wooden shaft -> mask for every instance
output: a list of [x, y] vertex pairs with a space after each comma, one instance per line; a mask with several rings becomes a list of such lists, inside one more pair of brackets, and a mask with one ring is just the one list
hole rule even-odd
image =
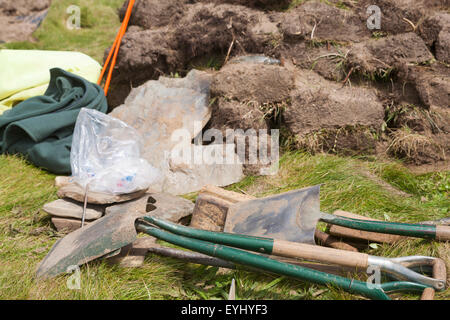
[[213, 196], [218, 197], [226, 201], [233, 203], [250, 200], [256, 199], [256, 197], [249, 195], [239, 193], [223, 189], [222, 188], [211, 185], [206, 185], [200, 190], [199, 194], [209, 194]]
[[[433, 278], [440, 280], [446, 281], [447, 274], [446, 269], [445, 262], [441, 259], [436, 259], [433, 264]], [[427, 288], [422, 292], [421, 299], [422, 300], [434, 300], [435, 294], [435, 290], [432, 288]]]
[[435, 294], [435, 290], [432, 288], [425, 288], [423, 292], [422, 293], [420, 300], [434, 300]]
[[317, 243], [323, 246], [329, 247], [337, 249], [345, 250], [349, 251], [358, 252], [358, 249], [352, 245], [348, 243], [344, 242], [340, 239], [323, 232], [316, 230], [315, 232], [315, 236]]
[[[386, 243], [394, 243], [406, 238], [407, 237], [397, 235], [385, 234], [374, 232], [364, 231], [343, 227], [335, 225], [331, 225], [329, 230], [330, 234], [338, 237], [349, 238], [364, 240], [373, 242]], [[349, 218], [352, 218], [364, 220], [381, 221], [375, 219], [369, 218], [352, 213], [340, 210], [336, 210], [333, 214]]]
[[299, 243], [280, 240], [274, 240], [272, 254], [287, 257], [299, 258], [327, 263], [336, 264], [343, 266], [346, 266], [366, 269], [368, 266], [368, 255], [363, 253], [347, 251], [313, 245]]
[[450, 241], [450, 226], [445, 226], [439, 225], [437, 226], [436, 227], [436, 240], [441, 241]]

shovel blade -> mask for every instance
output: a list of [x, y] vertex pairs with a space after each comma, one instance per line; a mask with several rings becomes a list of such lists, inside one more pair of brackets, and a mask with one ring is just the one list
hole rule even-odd
[[224, 231], [226, 232], [258, 236], [303, 243], [315, 244], [314, 235], [317, 223], [320, 218], [320, 185], [318, 185], [258, 199], [235, 203], [228, 210]]
[[135, 226], [136, 219], [145, 215], [145, 208], [148, 196], [135, 201], [122, 204], [117, 210], [113, 210], [107, 215], [86, 226], [71, 233], [56, 242], [46, 257], [42, 260], [37, 269], [36, 274], [36, 279], [44, 279], [53, 277], [63, 273], [69, 272], [74, 266], [78, 266], [98, 258], [109, 254], [135, 241], [137, 237], [137, 232]]

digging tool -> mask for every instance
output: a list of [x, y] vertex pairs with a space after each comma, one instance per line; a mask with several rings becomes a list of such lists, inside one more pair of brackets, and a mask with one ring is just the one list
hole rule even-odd
[[327, 223], [364, 231], [437, 240], [446, 241], [450, 240], [450, 227], [441, 225], [413, 224], [356, 219], [333, 215], [320, 211], [320, 201], [319, 197], [320, 185], [317, 185], [272, 196], [236, 203], [230, 206], [227, 215], [224, 231], [232, 233], [271, 237], [277, 239], [314, 244], [314, 231], [319, 220]]
[[[445, 282], [447, 277], [447, 275], [445, 263], [442, 259], [437, 259], [433, 262], [432, 267], [432, 273], [434, 278], [439, 279], [440, 279]], [[421, 299], [422, 300], [433, 300], [435, 295], [435, 291], [434, 288], [427, 288], [422, 292]]]
[[390, 300], [386, 292], [407, 291], [422, 291], [429, 286], [413, 282], [401, 281], [397, 281], [374, 285], [369, 283], [330, 274], [306, 268], [291, 264], [285, 263], [246, 251], [206, 241], [179, 235], [159, 229], [144, 223], [137, 222], [136, 229], [162, 240], [194, 251], [235, 263], [270, 272], [299, 279], [305, 281], [323, 285], [329, 285], [336, 286], [349, 292], [359, 294], [372, 299]]
[[375, 267], [399, 280], [407, 280], [426, 285], [440, 291], [445, 290], [445, 281], [425, 276], [410, 269], [414, 266], [432, 265], [437, 258], [422, 256], [415, 256], [392, 258], [387, 258], [369, 255], [364, 253], [353, 252], [282, 240], [221, 232], [214, 232], [191, 228], [171, 223], [152, 216], [143, 216], [143, 220], [173, 233], [188, 237], [261, 253], [292, 258], [299, 258], [350, 267], [360, 268], [367, 270], [369, 266]]
[[80, 229], [75, 230], [56, 242], [46, 257], [42, 260], [37, 269], [36, 274], [36, 278], [50, 278], [66, 272], [71, 267], [83, 264], [116, 251], [135, 241], [137, 237], [137, 232], [134, 224], [137, 218], [141, 217], [146, 214], [145, 210], [149, 197], [145, 197], [135, 201], [129, 202], [123, 211], [115, 210], [101, 218]]
[[[176, 249], [163, 246], [148, 247], [148, 252], [154, 254], [166, 257], [174, 258], [184, 262], [192, 263], [222, 268], [233, 269], [237, 268], [235, 264], [224, 260], [199, 253], [180, 249]], [[311, 269], [341, 276], [346, 276], [350, 274], [354, 274], [357, 270], [354, 268], [310, 262], [306, 262], [296, 259], [268, 256], [279, 261], [297, 265]], [[249, 268], [247, 269], [251, 270], [253, 269]]]
[[[144, 232], [157, 238], [182, 247], [231, 262], [282, 275], [289, 276], [306, 281], [324, 285], [334, 285], [348, 291], [374, 299], [388, 299], [386, 292], [409, 290], [416, 291], [422, 291], [429, 286], [415, 282], [397, 281], [372, 286], [365, 282], [350, 279], [274, 260], [260, 255], [218, 244], [174, 234], [148, 225], [139, 218], [150, 216], [140, 211], [142, 205], [141, 201], [149, 201], [145, 198], [129, 205], [137, 208], [133, 210], [126, 210], [127, 214], [119, 211], [113, 212], [85, 227], [77, 230], [57, 242], [39, 266], [35, 276], [39, 278], [48, 278], [65, 272], [71, 267], [82, 264], [115, 251], [134, 241], [137, 236], [137, 232]], [[153, 205], [147, 203], [147, 210], [154, 210], [150, 213], [155, 216], [163, 216], [165, 209], [156, 207], [157, 202]]]
[[[157, 216], [163, 217], [165, 209], [163, 202], [156, 208], [157, 202], [153, 197], [144, 197], [136, 201], [127, 203], [123, 210], [112, 211], [107, 215], [83, 228], [76, 230], [57, 242], [38, 267], [36, 274], [38, 278], [52, 277], [65, 272], [75, 265], [80, 265], [95, 259], [109, 254], [135, 241], [137, 234], [135, 222], [138, 218], [142, 218], [153, 223], [161, 225], [168, 225], [164, 220], [155, 220]], [[401, 263], [412, 262], [423, 264], [431, 263], [433, 258], [405, 258], [401, 261], [370, 256], [358, 253], [304, 244], [264, 238], [257, 238], [235, 235], [231, 237], [222, 233], [216, 233], [218, 238], [234, 239], [232, 244], [228, 244], [247, 249], [249, 243], [260, 252], [268, 254], [294, 256], [324, 262], [329, 262], [345, 266], [366, 268], [370, 264], [378, 266], [402, 279], [409, 279], [429, 285], [438, 290], [442, 290], [442, 285], [432, 279], [419, 274], [402, 266]], [[145, 211], [151, 211], [152, 216], [146, 216]], [[176, 230], [180, 230], [181, 226], [174, 225]], [[198, 230], [200, 235], [207, 231]], [[190, 228], [186, 230], [196, 230]]]

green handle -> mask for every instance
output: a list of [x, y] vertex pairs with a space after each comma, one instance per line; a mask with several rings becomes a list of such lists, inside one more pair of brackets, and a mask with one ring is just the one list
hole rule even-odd
[[422, 238], [429, 239], [436, 239], [436, 225], [413, 224], [393, 222], [375, 221], [356, 219], [322, 213], [320, 220], [327, 223], [344, 227], [365, 231], [380, 233]]
[[372, 299], [390, 300], [389, 296], [386, 295], [385, 291], [400, 291], [407, 290], [422, 291], [428, 286], [409, 282], [393, 282], [371, 287], [367, 283], [356, 280], [352, 280], [342, 277], [298, 266], [285, 263], [245, 251], [200, 240], [174, 234], [152, 227], [139, 223], [137, 225], [138, 231], [144, 232], [157, 238], [182, 247], [198, 252], [240, 264], [291, 277], [323, 285], [335, 285], [347, 291], [365, 296]]
[[243, 235], [230, 233], [209, 231], [187, 227], [156, 218], [152, 216], [144, 216], [143, 219], [148, 222], [173, 233], [188, 237], [221, 244], [261, 253], [271, 254], [273, 249], [274, 240], [270, 238]]

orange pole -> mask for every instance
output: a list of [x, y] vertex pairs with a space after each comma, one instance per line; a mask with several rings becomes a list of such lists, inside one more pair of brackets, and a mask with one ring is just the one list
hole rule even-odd
[[134, 5], [135, 0], [130, 0], [123, 22], [120, 28], [113, 45], [110, 51], [98, 81], [99, 86], [105, 73], [112, 56], [112, 61], [106, 81], [104, 91], [106, 96], [108, 91], [114, 67], [115, 66], [118, 53], [122, 39], [126, 31], [131, 15], [132, 9]]

